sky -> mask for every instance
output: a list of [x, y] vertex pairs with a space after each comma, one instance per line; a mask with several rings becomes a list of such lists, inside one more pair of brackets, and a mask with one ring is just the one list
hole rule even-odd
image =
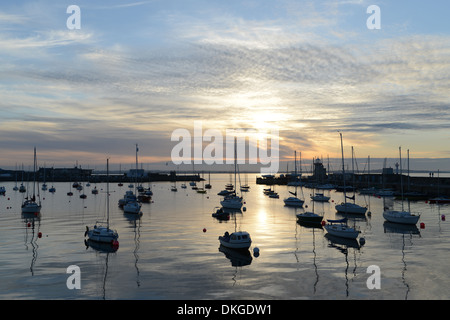
[[[259, 0], [226, 1], [200, 0], [61, 1], [39, 0], [1, 2], [0, 10], [0, 169], [32, 164], [33, 146], [37, 148], [39, 164], [50, 166], [71, 166], [77, 163], [84, 167], [103, 166], [109, 156], [111, 163], [132, 166], [135, 158], [135, 144], [139, 144], [139, 161], [146, 164], [159, 163], [172, 168], [171, 152], [178, 143], [170, 138], [175, 129], [185, 129], [194, 135], [194, 121], [201, 122], [203, 130], [214, 129], [225, 134], [226, 129], [257, 130], [262, 133], [278, 132], [280, 160], [293, 160], [295, 149], [304, 159], [341, 157], [339, 131], [343, 134], [346, 159], [350, 157], [352, 145], [357, 157], [398, 161], [398, 148], [409, 149], [418, 166], [450, 171], [450, 21], [448, 15], [450, 4], [447, 0], [426, 1], [348, 0], [341, 1]], [[366, 22], [373, 14], [366, 11], [371, 4], [380, 7], [380, 29], [369, 29]], [[79, 29], [69, 29], [67, 23], [73, 13], [66, 10], [71, 4], [80, 7]]]

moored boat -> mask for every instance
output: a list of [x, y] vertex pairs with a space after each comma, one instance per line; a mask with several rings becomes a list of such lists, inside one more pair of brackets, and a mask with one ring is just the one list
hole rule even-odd
[[219, 240], [221, 245], [228, 248], [235, 249], [248, 249], [251, 245], [252, 241], [249, 233], [245, 231], [238, 231], [230, 234], [227, 231], [223, 236], [219, 236]]
[[[41, 209], [41, 204], [39, 196], [39, 192], [37, 196], [39, 200], [36, 203], [36, 193], [35, 195], [36, 187], [36, 170], [37, 166], [36, 153], [36, 148], [34, 148], [34, 165], [33, 169], [34, 173], [33, 188], [33, 195], [30, 197], [27, 196], [24, 201], [21, 208], [22, 213], [32, 213], [36, 214], [40, 213]], [[39, 190], [39, 188], [36, 189]]]
[[311, 196], [311, 198], [313, 201], [322, 202], [328, 202], [330, 199], [330, 197], [326, 196], [322, 193], [315, 193], [315, 195], [313, 196]]
[[336, 211], [339, 213], [358, 214], [365, 214], [367, 210], [367, 207], [363, 207], [359, 205], [352, 203], [345, 202], [335, 206]]
[[345, 217], [344, 219], [336, 220], [327, 220], [328, 224], [324, 225], [324, 227], [329, 234], [335, 236], [350, 239], [355, 239], [359, 236], [360, 231], [348, 226], [347, 224], [347, 220]]
[[283, 200], [286, 206], [298, 207], [302, 207], [304, 203], [304, 201], [296, 197], [288, 197]]
[[387, 221], [397, 223], [407, 224], [411, 224], [416, 225], [420, 217], [420, 215], [415, 215], [408, 211], [402, 211], [388, 210], [383, 212], [383, 216]]
[[322, 222], [323, 218], [323, 217], [313, 212], [303, 212], [305, 213], [300, 213], [296, 215], [297, 218], [299, 222], [318, 223], [320, 224]]
[[[87, 236], [89, 240], [102, 243], [109, 243], [117, 247], [118, 245], [117, 239], [119, 238], [117, 231], [110, 229], [109, 222], [109, 180], [107, 186], [107, 208], [106, 212], [107, 218], [106, 223], [98, 222], [91, 228], [86, 225], [85, 237]], [[109, 159], [107, 159], [107, 169], [108, 181], [109, 179]]]

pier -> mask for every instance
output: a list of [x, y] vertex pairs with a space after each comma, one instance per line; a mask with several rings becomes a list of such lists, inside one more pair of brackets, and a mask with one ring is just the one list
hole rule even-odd
[[[401, 186], [403, 183], [403, 192], [405, 196], [415, 193], [417, 196], [421, 195], [425, 198], [440, 196], [450, 196], [450, 178], [424, 176], [420, 177], [395, 174], [383, 174], [379, 173], [369, 174], [358, 174], [346, 173], [345, 178], [345, 185], [354, 188], [358, 190], [371, 187], [378, 189], [388, 189], [393, 190], [396, 195], [401, 195]], [[325, 176], [324, 179], [318, 180], [314, 175], [305, 177], [301, 179], [302, 185], [309, 187], [319, 187], [325, 184], [330, 184], [336, 186], [336, 188], [343, 187], [344, 183], [343, 175], [338, 173], [332, 173]], [[295, 181], [294, 175], [285, 174], [287, 175], [257, 177], [256, 183], [266, 185], [286, 185], [290, 182]]]
[[[41, 182], [69, 182], [73, 181], [82, 182], [98, 183], [107, 181], [106, 173], [101, 171], [97, 172], [91, 169], [82, 169], [78, 167], [72, 168], [40, 168], [36, 173], [36, 181]], [[167, 181], [203, 181], [204, 179], [198, 174], [186, 174], [178, 175], [175, 171], [165, 172], [150, 172], [138, 171], [137, 178], [135, 171], [131, 170], [127, 173], [109, 173], [109, 182], [116, 183], [129, 183], [136, 182], [136, 178], [139, 183]], [[9, 170], [0, 170], [0, 181], [13, 181], [22, 182], [33, 181], [34, 177], [34, 172], [18, 170], [19, 171]]]

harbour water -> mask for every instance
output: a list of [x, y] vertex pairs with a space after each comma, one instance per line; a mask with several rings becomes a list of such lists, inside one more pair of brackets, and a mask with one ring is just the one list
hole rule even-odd
[[[263, 192], [264, 186], [255, 184], [256, 175], [247, 175], [251, 191], [244, 193], [245, 211], [232, 215], [229, 221], [219, 221], [211, 216], [215, 207], [220, 205], [221, 197], [216, 194], [231, 180], [228, 174], [211, 175], [212, 188], [205, 194], [197, 193], [189, 187], [172, 192], [168, 182], [152, 182], [153, 202], [142, 204], [142, 215], [127, 215], [116, 205], [128, 187], [111, 184], [110, 210], [111, 224], [119, 233], [119, 249], [114, 252], [106, 252], [85, 244], [85, 228], [104, 218], [106, 210], [105, 184], [95, 185], [101, 191], [96, 195], [91, 194], [92, 185], [85, 188], [86, 199], [79, 198], [80, 192], [72, 188], [70, 183], [55, 183], [56, 192], [40, 191], [42, 209], [39, 217], [23, 216], [20, 209], [24, 194], [12, 190], [14, 182], [3, 183], [7, 190], [6, 195], [0, 197], [0, 299], [87, 299], [91, 300], [112, 299], [196, 299], [260, 299], [281, 300], [304, 299], [409, 299], [450, 299], [450, 276], [447, 269], [450, 252], [450, 206], [431, 204], [421, 201], [409, 203], [411, 211], [421, 213], [419, 222], [415, 228], [386, 223], [382, 216], [383, 206], [400, 210], [402, 203], [397, 199], [357, 195], [356, 203], [369, 206], [370, 217], [349, 217], [350, 223], [359, 227], [366, 243], [361, 246], [328, 236], [324, 229], [301, 226], [297, 223], [296, 214], [313, 208], [309, 197], [315, 190], [307, 188], [298, 188], [299, 197], [306, 199], [304, 208], [285, 207], [283, 201], [295, 187], [275, 186], [279, 199], [268, 198]], [[217, 237], [227, 231], [231, 232], [236, 229], [249, 231], [253, 241], [250, 250], [245, 254], [221, 250]], [[314, 211], [328, 219], [342, 218], [334, 209], [335, 204], [343, 201], [343, 193], [328, 189], [325, 194], [331, 196], [329, 203], [315, 203]], [[74, 265], [80, 268], [81, 289], [69, 289], [67, 268]], [[372, 273], [367, 273], [369, 266], [379, 266], [381, 285], [379, 289], [369, 289], [367, 282]], [[254, 255], [254, 248], [259, 248], [259, 256]], [[65, 194], [69, 191], [75, 193], [71, 198]]]

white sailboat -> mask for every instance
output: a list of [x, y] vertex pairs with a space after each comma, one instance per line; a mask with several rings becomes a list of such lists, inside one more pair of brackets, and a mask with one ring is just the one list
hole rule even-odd
[[400, 211], [390, 210], [386, 210], [383, 212], [383, 216], [387, 221], [391, 222], [404, 224], [415, 225], [418, 221], [421, 215], [417, 215], [413, 214], [409, 211], [405, 211], [403, 207], [403, 182], [402, 175], [401, 152], [401, 147], [399, 147], [400, 159], [400, 177], [401, 183], [402, 205], [402, 210]]
[[36, 146], [34, 149], [34, 167], [33, 172], [34, 170], [33, 189], [33, 194], [29, 199], [28, 195], [22, 205], [22, 213], [32, 213], [36, 214], [40, 213], [41, 209], [41, 204], [39, 196], [39, 192], [37, 196], [38, 202], [36, 202], [36, 193], [35, 195], [36, 187]]
[[347, 220], [345, 217], [344, 219], [336, 220], [326, 220], [329, 222], [324, 227], [329, 234], [335, 236], [350, 239], [355, 239], [359, 236], [360, 231], [348, 226], [347, 224]]
[[[301, 175], [300, 177], [299, 184], [295, 184], [295, 191], [294, 193], [290, 191], [288, 192], [293, 195], [293, 196], [286, 198], [283, 200], [286, 206], [298, 207], [302, 207], [304, 203], [304, 200], [299, 199], [297, 196], [297, 186], [300, 185], [301, 185]], [[296, 155], [296, 151], [294, 151], [295, 163], [295, 179], [297, 179], [297, 169], [296, 162], [297, 164]]]
[[296, 193], [293, 195], [295, 195], [294, 197], [290, 197], [286, 198], [283, 200], [286, 206], [302, 207], [304, 203], [304, 201], [296, 197]]
[[15, 171], [15, 185], [13, 189], [15, 191], [19, 190], [18, 186], [17, 185], [17, 164], [16, 162]]
[[101, 222], [97, 222], [91, 229], [86, 225], [85, 237], [88, 236], [89, 240], [97, 242], [106, 243], [110, 243], [114, 246], [118, 246], [117, 240], [119, 236], [116, 230], [110, 229], [109, 218], [109, 195], [110, 197], [109, 190], [109, 159], [107, 159], [107, 174], [108, 178], [107, 185], [107, 218], [106, 223]]
[[[346, 188], [345, 181], [345, 174], [344, 157], [343, 144], [342, 137], [342, 133], [340, 133], [341, 144], [342, 162], [343, 181], [344, 185], [343, 191], [344, 193], [344, 202], [335, 206], [335, 210], [336, 209], [338, 213], [355, 214], [365, 214], [368, 208], [360, 206], [355, 203], [351, 203], [347, 202]], [[355, 194], [351, 199], [355, 200]]]
[[[139, 214], [141, 211], [141, 205], [138, 201], [136, 197], [133, 197], [135, 198], [131, 200], [126, 203], [123, 207], [124, 213]], [[138, 150], [139, 152], [138, 144], [136, 144], [136, 180], [135, 185], [137, 185], [138, 181], [137, 182], [138, 162]], [[135, 189], [135, 195], [136, 193], [136, 187]]]
[[[238, 196], [236, 193], [236, 187], [235, 191], [227, 195], [226, 194], [224, 198], [220, 203], [223, 208], [240, 210], [242, 208], [243, 202], [243, 197]], [[237, 155], [236, 144], [237, 146], [236, 138], [235, 138], [234, 159], [234, 165], [235, 169], [234, 178], [235, 181], [234, 185], [236, 185], [237, 164], [237, 158], [236, 160]]]
[[322, 193], [318, 193], [316, 192], [312, 197], [311, 195], [311, 199], [314, 201], [319, 202], [327, 202], [331, 199], [330, 198], [329, 196], [326, 196]]
[[41, 188], [42, 188], [43, 191], [46, 191], [47, 190], [46, 177], [46, 166], [44, 162], [44, 181]]

